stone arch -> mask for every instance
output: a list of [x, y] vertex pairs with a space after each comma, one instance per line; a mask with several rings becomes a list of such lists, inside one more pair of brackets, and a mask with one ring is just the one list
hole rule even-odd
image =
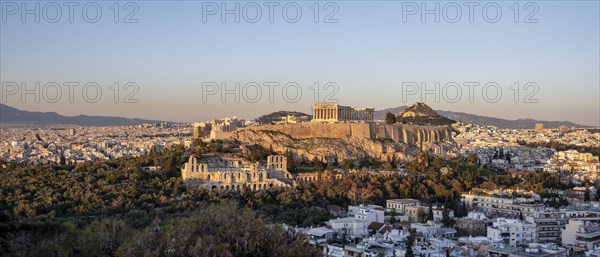
[[240, 191], [241, 187], [240, 189], [240, 185], [237, 185], [236, 189], [237, 187], [237, 191]]
[[211, 188], [212, 191], [217, 190], [217, 186], [215, 185], [214, 184]]
[[256, 191], [256, 184], [253, 184], [252, 186], [252, 190], [255, 191]]
[[220, 187], [221, 190], [224, 190], [224, 186], [222, 184]]
[[228, 191], [229, 191], [229, 186], [225, 186], [225, 190]]

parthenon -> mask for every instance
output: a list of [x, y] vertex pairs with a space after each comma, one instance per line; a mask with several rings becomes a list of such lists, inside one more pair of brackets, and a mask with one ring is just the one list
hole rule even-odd
[[313, 117], [312, 121], [317, 122], [334, 122], [353, 121], [372, 122], [374, 119], [374, 108], [370, 107], [362, 108], [357, 108], [335, 104], [325, 103], [319, 103], [317, 104], [313, 104], [312, 109], [312, 113]]

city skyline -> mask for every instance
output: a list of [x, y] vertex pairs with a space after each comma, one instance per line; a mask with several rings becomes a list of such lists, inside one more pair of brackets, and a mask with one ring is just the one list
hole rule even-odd
[[201, 1], [197, 0], [98, 1], [0, 0], [0, 237], [0, 256], [218, 256], [461, 257], [468, 256], [545, 257], [600, 256], [600, 0], [399, 1], [395, 0], [294, 1], [246, 0]]

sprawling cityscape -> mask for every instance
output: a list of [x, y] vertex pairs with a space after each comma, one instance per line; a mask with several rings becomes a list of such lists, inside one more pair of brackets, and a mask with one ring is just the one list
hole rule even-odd
[[[196, 208], [203, 197], [230, 199], [253, 197], [245, 204], [267, 216], [311, 250], [310, 255], [341, 256], [570, 256], [577, 254], [600, 257], [600, 192], [599, 129], [569, 127], [545, 128], [543, 122], [526, 129], [510, 129], [487, 125], [476, 125], [451, 120], [438, 114], [424, 103], [417, 103], [397, 113], [387, 112], [384, 120], [375, 120], [373, 108], [356, 108], [333, 104], [316, 104], [312, 106], [312, 115], [277, 111], [250, 121], [234, 117], [191, 123], [160, 123], [120, 126], [34, 125], [3, 125], [0, 146], [3, 172], [2, 203], [5, 215], [38, 219], [63, 217], [73, 213], [96, 215], [140, 208], [145, 213], [177, 212]], [[129, 183], [132, 175], [168, 179], [170, 186], [162, 189], [158, 200], [138, 206], [135, 199], [98, 192], [96, 205], [88, 206], [80, 197], [39, 191], [26, 185], [11, 184], [19, 172], [46, 167], [64, 169], [66, 179], [89, 179], [77, 174], [83, 172], [104, 173], [101, 163], [128, 169], [120, 183]], [[138, 184], [137, 190], [150, 190]]]
[[0, 0], [0, 257], [600, 257], [600, 0], [496, 1], [385, 0], [305, 1], [190, 0], [104, 1]]

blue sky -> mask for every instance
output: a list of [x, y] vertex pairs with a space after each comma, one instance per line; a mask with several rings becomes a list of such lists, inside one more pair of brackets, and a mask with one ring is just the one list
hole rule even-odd
[[[295, 1], [303, 12], [296, 23], [287, 22], [282, 15], [283, 1], [274, 7], [274, 21], [270, 24], [266, 2], [256, 2], [263, 14], [255, 24], [245, 21], [254, 17], [254, 5], [247, 1], [153, 1], [133, 2], [138, 9], [133, 17], [138, 23], [122, 23], [133, 8], [124, 9], [126, 2], [119, 2], [119, 23], [114, 23], [113, 1], [95, 1], [103, 12], [96, 23], [87, 22], [82, 15], [83, 2], [74, 7], [73, 23], [69, 22], [67, 7], [56, 1], [63, 14], [56, 23], [47, 22], [44, 18], [53, 20], [55, 4], [44, 7], [49, 2], [40, 2], [40, 22], [36, 24], [34, 15], [25, 15], [25, 22], [21, 21], [21, 2], [32, 10], [36, 1], [3, 1], [0, 37], [2, 90], [4, 103], [14, 107], [34, 111], [55, 111], [65, 115], [113, 115], [177, 121], [195, 121], [235, 115], [247, 118], [278, 110], [310, 111], [310, 105], [333, 91], [322, 88], [329, 81], [338, 85], [337, 93], [331, 99], [345, 105], [374, 107], [378, 109], [411, 104], [416, 101], [424, 101], [435, 109], [451, 110], [510, 119], [529, 118], [548, 120], [568, 120], [583, 124], [600, 125], [600, 40], [599, 1], [519, 1], [519, 22], [515, 22], [514, 1], [496, 1], [494, 6], [488, 6], [488, 16], [483, 17], [482, 8], [490, 1], [475, 1], [473, 23], [469, 22], [466, 2], [456, 2], [463, 13], [456, 23], [445, 21], [455, 16], [455, 5], [445, 1], [336, 1], [325, 10], [326, 2], [319, 2], [319, 23], [314, 23], [314, 1]], [[33, 88], [36, 81], [40, 83], [39, 95], [48, 82], [77, 82], [82, 85], [74, 90], [73, 104], [68, 100], [66, 87], [62, 87], [62, 97], [55, 103], [45, 100], [43, 94], [38, 104], [30, 94], [23, 102], [20, 93], [7, 93], [7, 83], [15, 82]], [[256, 87], [243, 85], [256, 81], [263, 94], [255, 104], [241, 96], [238, 104], [230, 94], [223, 103], [219, 94], [203, 96], [203, 82], [225, 83], [230, 90], [240, 82], [240, 95], [247, 87], [248, 99], [255, 98]], [[201, 20], [213, 3], [231, 8], [237, 3], [248, 12], [236, 23], [233, 15], [226, 15], [227, 21], [221, 22], [220, 11]], [[420, 94], [406, 95], [406, 82], [424, 83], [430, 91], [438, 81], [440, 101], [436, 102], [432, 93], [424, 100]], [[423, 23], [419, 12], [402, 18], [412, 3], [430, 9], [440, 4], [440, 22], [436, 24], [434, 15], [426, 15]], [[88, 82], [96, 82], [103, 90], [98, 102], [88, 103], [82, 95], [81, 88]], [[298, 84], [303, 95], [290, 103], [282, 94], [282, 88], [291, 81]], [[444, 85], [455, 81], [463, 94], [459, 101], [452, 102], [444, 98]], [[498, 86], [503, 93], [492, 104], [481, 95], [483, 86], [494, 81], [489, 98], [494, 98]], [[138, 103], [122, 103], [133, 88], [122, 88], [126, 82], [135, 82], [139, 89], [133, 97]], [[469, 101], [465, 82], [476, 82], [482, 86], [475, 88], [473, 101]], [[264, 82], [279, 82], [271, 103]], [[109, 89], [116, 82], [120, 83], [119, 103], [114, 102], [114, 90]], [[335, 9], [337, 13], [333, 17], [338, 23], [322, 23], [325, 16]], [[525, 96], [535, 91], [535, 87], [523, 88], [527, 82], [534, 82], [539, 90], [525, 103]], [[522, 22], [535, 9], [536, 24]], [[495, 17], [495, 6], [499, 6], [502, 13], [495, 23], [486, 21]], [[313, 83], [319, 83], [321, 93], [316, 100]], [[519, 83], [519, 96], [516, 104], [514, 83]], [[293, 6], [289, 5], [288, 18], [295, 16]], [[12, 3], [16, 3], [20, 9], [13, 15]], [[449, 89], [450, 99], [455, 97], [455, 87]], [[88, 9], [89, 19], [94, 17], [93, 9]], [[56, 95], [51, 87], [46, 94]]]

